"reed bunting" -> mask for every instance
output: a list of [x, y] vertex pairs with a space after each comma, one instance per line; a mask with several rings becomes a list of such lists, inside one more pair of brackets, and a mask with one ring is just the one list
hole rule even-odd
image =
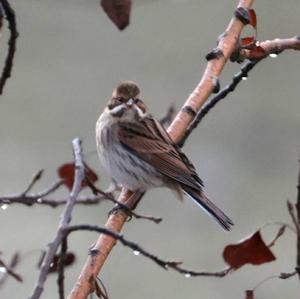
[[98, 155], [101, 161], [113, 180], [123, 187], [129, 190], [143, 192], [150, 188], [165, 186], [177, 192], [181, 198], [183, 192], [188, 195], [209, 214], [214, 217], [225, 230], [229, 230], [233, 222], [214, 204], [205, 196], [202, 190], [203, 184], [196, 172], [194, 167], [191, 163], [178, 147], [174, 144], [166, 131], [160, 123], [148, 113], [146, 106], [140, 97], [140, 89], [134, 82], [126, 81], [120, 84], [113, 92], [112, 96], [103, 112], [98, 119], [96, 126], [96, 138]]

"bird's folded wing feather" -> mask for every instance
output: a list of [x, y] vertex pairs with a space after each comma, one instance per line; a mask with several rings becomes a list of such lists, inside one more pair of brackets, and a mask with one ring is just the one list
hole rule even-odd
[[201, 180], [196, 173], [193, 166], [186, 157], [173, 143], [168, 134], [158, 121], [151, 117], [148, 117], [137, 123], [120, 123], [118, 134], [120, 141], [131, 153], [137, 156], [154, 167], [161, 173], [167, 176], [177, 182], [188, 186], [197, 190], [201, 190], [203, 185]]

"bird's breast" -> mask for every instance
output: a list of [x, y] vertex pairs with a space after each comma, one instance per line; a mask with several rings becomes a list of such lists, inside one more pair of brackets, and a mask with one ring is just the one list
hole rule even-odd
[[98, 122], [96, 131], [98, 155], [104, 167], [112, 178], [119, 184], [130, 190], [145, 190], [154, 187], [158, 187], [163, 185], [162, 175], [156, 171], [156, 169], [146, 162], [141, 159], [123, 146], [118, 137], [118, 124], [110, 124]]

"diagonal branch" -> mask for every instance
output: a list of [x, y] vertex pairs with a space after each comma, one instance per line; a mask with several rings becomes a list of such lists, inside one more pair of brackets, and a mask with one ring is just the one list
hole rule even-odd
[[[239, 17], [238, 19], [237, 12], [230, 22], [224, 34], [220, 38], [217, 46], [219, 55], [213, 59], [209, 60], [201, 80], [192, 93], [188, 98], [180, 112], [179, 112], [170, 126], [168, 132], [174, 143], [178, 143], [183, 137], [187, 128], [193, 120], [198, 111], [206, 101], [211, 93], [215, 91], [218, 84], [218, 79], [227, 61], [236, 47], [236, 43], [244, 26], [244, 24]], [[101, 234], [94, 247], [97, 250], [101, 250], [100, 254], [93, 258], [89, 256], [76, 283], [67, 299], [86, 299], [92, 290], [94, 282], [104, 263], [109, 254], [116, 243], [115, 239]], [[128, 216], [121, 211], [110, 216], [107, 221], [105, 227], [116, 232], [120, 232]], [[131, 208], [136, 206], [137, 202], [132, 200], [132, 195], [129, 191], [123, 190], [118, 200], [120, 202]], [[250, 8], [254, 0], [240, 0], [238, 5], [239, 9], [246, 9]]]
[[254, 67], [258, 62], [258, 60], [254, 60], [256, 61], [249, 61], [244, 65], [242, 66], [240, 71], [236, 74], [234, 76], [231, 83], [225, 86], [221, 91], [206, 102], [197, 114], [195, 118], [192, 122], [188, 127], [183, 138], [182, 138], [178, 144], [180, 147], [184, 147], [185, 142], [190, 135], [193, 130], [197, 128], [197, 127], [210, 110], [220, 101], [226, 97], [230, 92], [233, 92], [238, 85], [243, 79], [244, 78], [248, 76], [248, 74]]
[[31, 190], [35, 184], [35, 183], [41, 179], [43, 173], [43, 169], [42, 169], [38, 171], [33, 177], [30, 183], [23, 193], [21, 194], [25, 195], [28, 194], [29, 190], [30, 192]]
[[293, 223], [297, 232], [297, 235], [300, 236], [300, 226], [299, 226], [297, 217], [294, 210], [294, 204], [292, 203], [288, 200], [287, 201], [287, 205], [288, 211], [289, 213]]
[[[297, 213], [297, 227], [300, 228], [300, 159], [299, 162], [299, 169], [297, 187], [297, 201], [296, 205]], [[296, 262], [297, 266], [296, 269], [300, 280], [300, 233], [298, 233], [297, 238], [297, 258]]]
[[297, 247], [296, 266], [296, 271], [300, 280], [300, 159], [299, 162], [299, 169], [297, 185], [297, 201], [295, 206], [296, 208], [296, 212], [295, 214], [294, 208], [294, 204], [289, 201], [287, 201], [287, 203], [288, 211], [290, 215], [297, 232]]
[[15, 54], [16, 48], [16, 42], [18, 35], [15, 13], [14, 11], [7, 0], [0, 0], [0, 3], [3, 10], [5, 16], [8, 22], [8, 27], [10, 32], [10, 36], [8, 42], [8, 49], [3, 70], [0, 79], [0, 96], [3, 92], [3, 89], [7, 79], [11, 76], [11, 71], [13, 66], [13, 62]]
[[5, 265], [7, 264], [2, 260], [0, 258], [0, 268], [3, 268], [5, 272], [3, 277], [1, 277], [0, 282], [0, 286], [3, 285], [3, 284], [6, 279], [8, 275], [14, 278], [19, 282], [22, 282], [23, 280], [21, 276], [14, 271], [14, 269], [17, 264], [19, 260], [19, 254], [17, 253], [16, 252], [13, 256], [9, 265]]
[[175, 111], [176, 113], [175, 106], [172, 104], [171, 104], [168, 109], [165, 115], [160, 118], [159, 121], [163, 127], [167, 128], [172, 122], [175, 116]]
[[57, 267], [58, 269], [58, 274], [57, 281], [58, 287], [59, 299], [64, 299], [64, 266], [66, 257], [67, 249], [67, 238], [65, 237], [63, 237], [61, 244], [60, 253]]
[[42, 264], [40, 270], [37, 282], [30, 299], [36, 299], [40, 298], [44, 288], [44, 284], [46, 280], [53, 258], [56, 252], [64, 237], [64, 230], [71, 221], [71, 214], [76, 201], [76, 199], [81, 189], [81, 184], [85, 176], [81, 143], [81, 141], [77, 138], [73, 140], [73, 146], [75, 165], [75, 177], [73, 187], [69, 197], [68, 201], [62, 214], [60, 222], [55, 236], [48, 246], [48, 249], [45, 256]]

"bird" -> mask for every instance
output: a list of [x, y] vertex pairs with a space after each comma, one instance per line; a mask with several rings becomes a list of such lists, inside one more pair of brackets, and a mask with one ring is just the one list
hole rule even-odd
[[141, 98], [141, 94], [140, 89], [137, 84], [131, 81], [122, 81], [114, 90], [111, 97], [102, 113], [96, 123], [96, 145], [99, 158], [112, 180], [122, 187], [134, 192], [144, 192], [151, 188], [162, 187], [166, 187], [175, 191], [181, 199], [184, 192], [220, 224], [223, 229], [230, 230], [234, 222], [206, 196], [203, 191], [203, 183], [196, 172], [195, 168], [184, 153], [173, 141], [163, 126], [150, 114], [144, 102]]

